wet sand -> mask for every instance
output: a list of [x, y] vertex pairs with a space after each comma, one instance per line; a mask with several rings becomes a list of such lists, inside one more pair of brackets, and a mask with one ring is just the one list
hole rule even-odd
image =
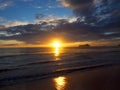
[[50, 78], [46, 79], [38, 80], [34, 81], [21, 84], [11, 85], [12, 86], [7, 86], [0, 88], [0, 90], [120, 90], [120, 66], [112, 66], [110, 67], [105, 67], [92, 70], [84, 71], [78, 71], [74, 72], [64, 75]]

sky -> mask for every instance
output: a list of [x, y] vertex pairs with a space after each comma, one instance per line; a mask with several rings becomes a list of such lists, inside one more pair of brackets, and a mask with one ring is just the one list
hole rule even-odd
[[68, 8], [63, 7], [55, 0], [0, 0], [0, 18], [3, 19], [7, 20], [8, 21], [12, 21], [10, 22], [14, 21], [27, 22], [32, 22], [30, 23], [34, 22], [35, 18], [37, 14], [42, 14], [48, 16], [50, 15], [58, 17], [63, 17], [68, 16], [66, 17], [72, 16], [72, 14], [71, 10], [67, 9]]
[[45, 45], [51, 42], [52, 40], [57, 39], [63, 41], [64, 43], [68, 43], [71, 45], [85, 44], [88, 43], [94, 46], [108, 45], [106, 46], [116, 45], [120, 44], [120, 1], [118, 0], [0, 0], [0, 47], [19, 47], [30, 46], [28, 47], [35, 46]]

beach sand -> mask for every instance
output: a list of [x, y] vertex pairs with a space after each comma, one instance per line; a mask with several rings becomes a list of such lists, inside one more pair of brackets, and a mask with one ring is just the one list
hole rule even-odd
[[105, 67], [92, 70], [82, 71], [78, 71], [70, 73], [65, 75], [54, 77], [49, 78], [40, 80], [33, 81], [20, 84], [13, 85], [9, 86], [7, 86], [0, 88], [0, 90], [120, 90], [120, 66], [112, 66], [110, 67]]

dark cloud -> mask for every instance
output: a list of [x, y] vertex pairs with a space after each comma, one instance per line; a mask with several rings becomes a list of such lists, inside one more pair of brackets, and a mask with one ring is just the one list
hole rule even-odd
[[93, 3], [93, 0], [61, 0], [61, 2], [64, 6], [72, 9], [76, 15], [81, 15], [86, 13], [86, 14], [90, 12], [90, 10], [89, 10]]
[[[31, 44], [40, 43], [44, 43], [55, 38], [59, 38], [64, 40], [65, 41], [69, 42], [70, 40], [70, 42], [83, 41], [90, 41], [106, 39], [111, 39], [119, 37], [120, 33], [119, 30], [116, 30], [117, 33], [106, 34], [109, 32], [110, 32], [109, 29], [107, 32], [107, 29], [103, 30], [100, 30], [104, 28], [102, 28], [96, 27], [78, 22], [74, 22], [70, 23], [66, 21], [68, 20], [61, 19], [61, 20], [54, 21], [57, 23], [57, 26], [54, 26], [50, 25], [48, 29], [48, 23], [46, 22], [40, 23], [42, 24], [37, 24], [33, 25], [33, 24], [22, 26], [20, 26], [8, 28], [8, 30], [4, 30], [7, 32], [4, 35], [0, 36], [0, 39], [3, 40], [15, 40], [20, 41]], [[116, 32], [115, 31], [115, 29], [111, 29], [111, 32]]]
[[103, 25], [107, 24], [111, 22], [119, 22], [120, 20], [119, 21], [120, 15], [120, 0], [61, 0], [63, 5], [67, 7], [72, 9], [75, 14], [76, 15], [80, 17], [85, 17], [85, 22], [90, 24], [93, 23], [97, 25]]
[[63, 5], [70, 8], [75, 9], [83, 9], [88, 7], [88, 5], [94, 0], [61, 0]]

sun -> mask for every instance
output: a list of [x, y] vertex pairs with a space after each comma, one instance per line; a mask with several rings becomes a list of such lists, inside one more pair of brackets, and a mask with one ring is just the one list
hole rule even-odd
[[54, 52], [56, 57], [58, 57], [60, 53], [61, 44], [60, 41], [54, 41], [52, 46], [54, 47]]
[[55, 39], [51, 42], [50, 47], [52, 47], [53, 52], [55, 57], [55, 60], [60, 60], [60, 57], [59, 59], [61, 52], [62, 54], [62, 51], [64, 47], [63, 45], [64, 45], [63, 41], [60, 39]]
[[60, 42], [56, 41], [53, 43], [53, 45], [55, 48], [59, 48], [61, 46]]

